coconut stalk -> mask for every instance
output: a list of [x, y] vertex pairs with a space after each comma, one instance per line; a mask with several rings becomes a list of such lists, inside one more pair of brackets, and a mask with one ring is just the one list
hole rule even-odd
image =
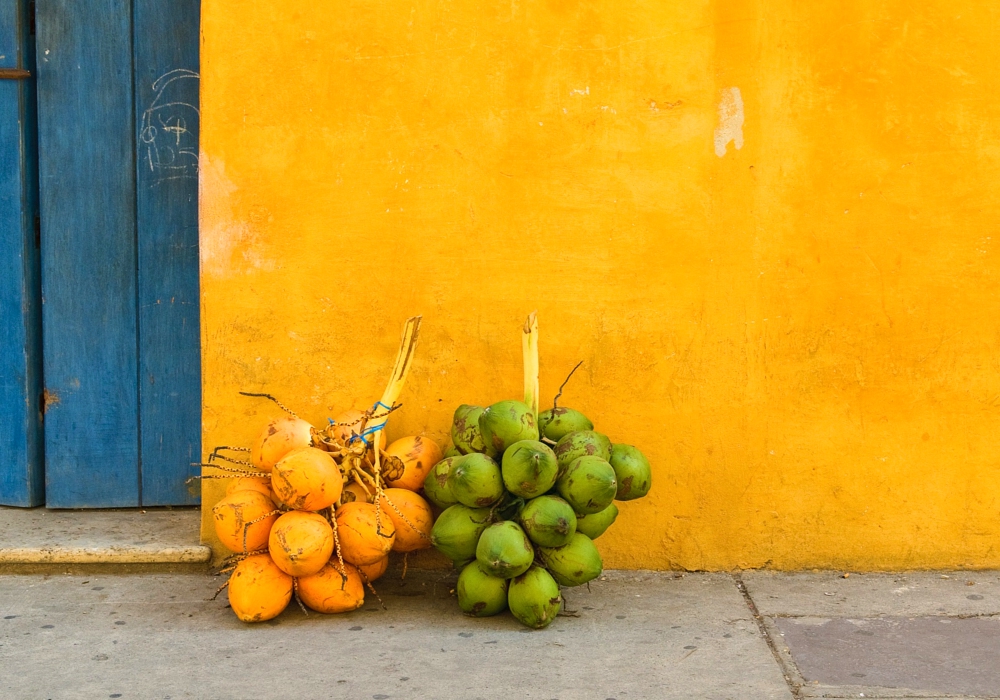
[[[400, 346], [390, 379], [380, 401], [381, 406], [390, 411], [400, 396], [411, 365], [419, 332], [419, 328], [422, 316], [415, 316], [406, 320]], [[372, 444], [377, 445], [382, 431], [381, 427], [372, 434]], [[379, 454], [380, 450], [375, 449], [376, 473], [378, 473]]]
[[[381, 407], [392, 410], [401, 393], [410, 368], [418, 337], [420, 323], [423, 316], [415, 316], [406, 320], [400, 346], [390, 379], [380, 401]], [[384, 422], [373, 432], [372, 443], [375, 447], [374, 452], [375, 496], [374, 503], [376, 510], [376, 530], [381, 536], [381, 501], [384, 496], [382, 479], [379, 441]]]
[[524, 390], [525, 394], [524, 403], [531, 409], [536, 425], [538, 420], [539, 396], [539, 365], [537, 310], [528, 316], [524, 324], [522, 340], [524, 375]]

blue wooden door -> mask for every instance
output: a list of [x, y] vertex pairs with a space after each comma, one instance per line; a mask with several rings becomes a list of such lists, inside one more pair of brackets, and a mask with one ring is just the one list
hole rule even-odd
[[35, 170], [34, 66], [34, 48], [27, 0], [0, 4], [0, 326], [4, 335], [0, 347], [0, 503], [19, 506], [34, 506], [44, 502], [44, 491], [40, 399], [42, 393], [40, 342], [41, 337], [38, 244], [36, 236], [37, 204], [37, 176]]
[[184, 485], [200, 455], [200, 376], [197, 217], [199, 0], [36, 0], [39, 171], [41, 224], [42, 312], [45, 400], [44, 431], [46, 505], [58, 508], [147, 506], [197, 503], [197, 491]]

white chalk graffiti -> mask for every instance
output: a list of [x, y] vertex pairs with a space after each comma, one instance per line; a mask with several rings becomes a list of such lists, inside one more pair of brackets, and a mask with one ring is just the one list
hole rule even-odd
[[150, 105], [143, 113], [140, 136], [145, 153], [140, 155], [153, 174], [153, 187], [167, 180], [184, 179], [197, 179], [199, 154], [198, 138], [199, 108], [187, 100], [198, 94], [199, 73], [186, 69], [175, 69], [164, 74], [153, 83], [154, 97]]

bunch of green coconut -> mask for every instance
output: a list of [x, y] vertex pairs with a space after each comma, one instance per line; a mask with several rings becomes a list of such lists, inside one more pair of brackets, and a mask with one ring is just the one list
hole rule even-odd
[[495, 615], [508, 608], [517, 620], [531, 628], [543, 628], [552, 622], [564, 605], [560, 587], [580, 586], [600, 576], [604, 565], [594, 541], [615, 521], [619, 511], [614, 501], [628, 501], [647, 495], [651, 484], [650, 463], [635, 446], [612, 443], [582, 412], [556, 406], [538, 415], [537, 326], [533, 313], [525, 327], [525, 352], [526, 402], [507, 400], [485, 407], [461, 404], [455, 412], [451, 432], [453, 446], [445, 458], [431, 469], [424, 483], [425, 496], [442, 510], [432, 529], [431, 543], [460, 569], [456, 590], [460, 608], [469, 615], [480, 617]]

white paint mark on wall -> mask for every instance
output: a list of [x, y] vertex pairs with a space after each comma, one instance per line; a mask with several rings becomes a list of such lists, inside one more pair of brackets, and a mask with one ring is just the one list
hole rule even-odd
[[571, 90], [570, 95], [580, 95], [582, 96], [589, 95], [589, 86], [587, 86], [583, 89], [575, 89]]
[[216, 277], [227, 278], [237, 273], [246, 273], [256, 270], [271, 271], [276, 264], [262, 255], [262, 244], [256, 232], [248, 223], [238, 220], [233, 210], [232, 198], [239, 188], [226, 176], [224, 162], [217, 160], [213, 161], [202, 151], [200, 158], [199, 207], [200, 229], [199, 245], [202, 273]]
[[714, 143], [716, 156], [722, 157], [726, 154], [728, 143], [733, 142], [736, 149], [741, 149], [743, 144], [744, 107], [739, 87], [732, 87], [722, 90], [718, 109], [719, 123], [714, 134]]

